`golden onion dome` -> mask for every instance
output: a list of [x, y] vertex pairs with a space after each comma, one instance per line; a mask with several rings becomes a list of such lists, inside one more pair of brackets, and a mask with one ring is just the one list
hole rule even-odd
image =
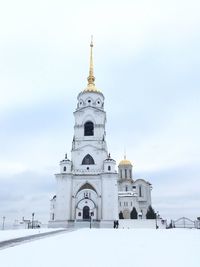
[[120, 161], [119, 166], [126, 165], [131, 165], [132, 167], [132, 163], [128, 160], [126, 159], [126, 155], [123, 160]]

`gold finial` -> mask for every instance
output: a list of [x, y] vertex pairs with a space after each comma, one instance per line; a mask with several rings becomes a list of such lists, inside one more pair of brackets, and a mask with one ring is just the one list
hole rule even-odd
[[95, 86], [94, 82], [95, 80], [94, 74], [93, 59], [93, 45], [94, 47], [93, 42], [93, 36], [91, 36], [90, 51], [90, 65], [89, 72], [89, 76], [87, 80], [88, 80], [88, 86]]

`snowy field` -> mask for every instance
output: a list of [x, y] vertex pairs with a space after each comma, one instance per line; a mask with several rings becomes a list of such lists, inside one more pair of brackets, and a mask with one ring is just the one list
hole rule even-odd
[[39, 228], [41, 229], [28, 229], [12, 230], [0, 230], [0, 242], [3, 241], [16, 238], [32, 235], [34, 235], [42, 233], [50, 232], [55, 231], [60, 229]]
[[73, 232], [65, 233], [27, 243], [17, 246], [8, 248], [0, 251], [0, 267], [23, 267], [27, 266], [32, 267], [65, 267], [123, 267], [148, 267], [200, 267], [200, 230], [182, 229], [163, 230], [147, 229], [128, 229], [124, 230], [120, 229], [82, 229]]

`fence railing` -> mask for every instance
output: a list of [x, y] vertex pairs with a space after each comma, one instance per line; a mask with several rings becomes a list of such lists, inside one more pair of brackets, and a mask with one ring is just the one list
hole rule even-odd
[[198, 220], [194, 220], [194, 221], [186, 217], [182, 217], [176, 220], [172, 220], [172, 227], [175, 228], [191, 228], [189, 229], [193, 228], [200, 229], [200, 221]]

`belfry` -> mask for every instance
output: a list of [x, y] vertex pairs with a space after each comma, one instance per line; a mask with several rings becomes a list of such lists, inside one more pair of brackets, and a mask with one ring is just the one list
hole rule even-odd
[[116, 161], [111, 158], [107, 148], [105, 127], [106, 125], [106, 113], [104, 109], [104, 103], [105, 99], [103, 94], [95, 85], [93, 58], [93, 40], [91, 40], [90, 49], [90, 61], [88, 81], [87, 87], [77, 95], [77, 106], [74, 112], [75, 123], [74, 126], [74, 133], [71, 152], [71, 160], [66, 154], [64, 159], [60, 163], [60, 172], [55, 175], [57, 184], [56, 194], [51, 201], [51, 206], [49, 227], [69, 227], [76, 223], [80, 223], [91, 219], [96, 223], [97, 227], [113, 227], [113, 221], [118, 219], [120, 211], [124, 218], [130, 218], [133, 207], [138, 211], [138, 215], [143, 216], [151, 202], [151, 184], [142, 179], [134, 181], [132, 178], [132, 166], [131, 162], [125, 159], [119, 163], [119, 175], [116, 169]]

